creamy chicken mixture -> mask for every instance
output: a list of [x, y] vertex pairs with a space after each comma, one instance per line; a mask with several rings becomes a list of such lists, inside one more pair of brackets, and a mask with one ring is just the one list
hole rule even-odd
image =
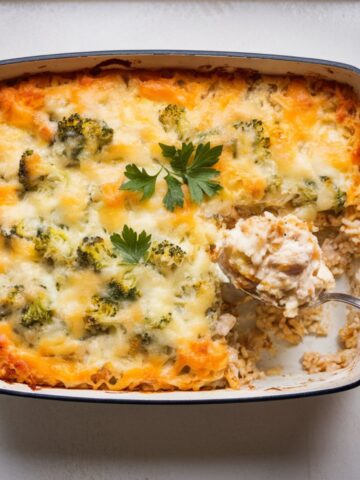
[[307, 224], [291, 214], [281, 217], [277, 217], [267, 211], [263, 216], [253, 216], [247, 219], [240, 219], [233, 229], [226, 231], [224, 238], [219, 247], [219, 258], [220, 264], [236, 286], [259, 296], [265, 301], [279, 307], [284, 308], [284, 312], [287, 317], [296, 317], [299, 307], [313, 303], [321, 292], [334, 287], [334, 277], [323, 261], [322, 253], [316, 237], [312, 233]]

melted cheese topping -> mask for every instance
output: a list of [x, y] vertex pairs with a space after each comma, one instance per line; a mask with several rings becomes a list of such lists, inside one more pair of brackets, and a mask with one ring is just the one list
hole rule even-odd
[[[358, 102], [351, 90], [345, 86], [310, 78], [256, 76], [246, 73], [231, 75], [211, 74], [112, 71], [97, 75], [82, 72], [68, 76], [40, 76], [0, 87], [0, 223], [2, 232], [0, 266], [0, 374], [2, 378], [32, 384], [114, 389], [197, 389], [214, 386], [218, 381], [237, 386], [229, 369], [230, 347], [216, 329], [220, 302], [217, 271], [211, 260], [211, 248], [220, 238], [224, 220], [239, 208], [269, 207], [292, 212], [306, 220], [312, 220], [318, 211], [337, 210], [358, 202], [360, 136]], [[138, 193], [119, 190], [127, 164], [134, 163], [151, 174], [158, 172], [158, 161], [165, 162], [158, 143], [180, 146], [182, 141], [223, 145], [223, 152], [216, 167], [220, 172], [221, 193], [199, 205], [192, 203], [186, 190], [184, 207], [171, 212], [165, 209], [162, 202], [166, 189], [163, 173], [159, 176], [154, 196], [144, 201]], [[110, 233], [121, 231], [125, 223], [137, 231], [146, 230], [156, 242], [170, 241], [185, 253], [181, 264], [168, 267], [150, 262], [133, 266], [124, 265], [119, 257], [113, 257], [103, 266], [94, 270], [79, 263], [77, 250], [85, 238], [101, 237], [111, 250]], [[75, 113], [107, 124], [113, 131], [112, 141], [97, 149], [84, 145], [74, 165], [58, 133], [58, 122]], [[138, 292], [134, 298], [123, 298], [105, 314], [96, 310], [95, 302], [105, 298], [110, 282], [130, 284]], [[51, 321], [26, 324], [29, 305], [40, 298], [51, 315]], [[161, 119], [167, 105], [181, 107], [183, 114], [179, 123], [166, 125]], [[38, 244], [52, 227], [57, 239], [45, 248]]]

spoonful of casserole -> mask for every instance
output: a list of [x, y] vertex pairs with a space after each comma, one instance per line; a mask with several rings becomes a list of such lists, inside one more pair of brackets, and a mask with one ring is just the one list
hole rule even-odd
[[266, 211], [264, 215], [251, 217], [239, 220], [233, 229], [226, 231], [222, 240], [217, 247], [218, 263], [222, 271], [233, 286], [261, 301], [283, 309], [286, 317], [296, 317], [299, 308], [316, 306], [331, 300], [347, 303], [360, 308], [360, 299], [343, 293], [329, 292], [335, 285], [334, 277], [326, 265], [317, 238], [312, 233], [307, 223], [291, 214], [281, 217], [277, 217]]

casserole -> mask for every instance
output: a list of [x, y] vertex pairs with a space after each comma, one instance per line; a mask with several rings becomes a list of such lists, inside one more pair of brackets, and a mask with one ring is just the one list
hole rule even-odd
[[[183, 53], [137, 53], [125, 52], [118, 54], [112, 52], [101, 54], [83, 54], [78, 56], [48, 57], [17, 62], [13, 61], [4, 62], [0, 67], [0, 79], [7, 79], [21, 75], [39, 72], [63, 72], [91, 67], [94, 71], [102, 71], [116, 67], [129, 70], [136, 68], [154, 69], [159, 68], [182, 68], [209, 72], [215, 68], [221, 68], [227, 71], [245, 68], [268, 74], [302, 74], [320, 76], [347, 83], [357, 91], [359, 90], [357, 70], [345, 66], [330, 65], [320, 62], [306, 62], [281, 58], [256, 56], [244, 56], [233, 54], [208, 54], [194, 53], [190, 55]], [[302, 345], [286, 352], [286, 358], [281, 358], [286, 372], [274, 377], [267, 377], [255, 381], [256, 389], [245, 389], [235, 390], [221, 389], [197, 392], [148, 393], [93, 391], [78, 389], [71, 390], [42, 388], [34, 391], [33, 395], [39, 395], [62, 396], [67, 398], [96, 399], [118, 401], [188, 401], [212, 401], [266, 398], [274, 398], [274, 391], [278, 392], [275, 396], [299, 395], [308, 392], [322, 392], [338, 388], [343, 388], [357, 382], [359, 374], [359, 362], [353, 362], [346, 368], [333, 373], [325, 372], [307, 375], [298, 370], [299, 349], [304, 348], [306, 352], [311, 348], [318, 350], [318, 338], [316, 346], [308, 345], [314, 340], [310, 338], [306, 342], [306, 348]], [[5, 385], [4, 390], [15, 393], [27, 391], [27, 387], [17, 384]], [[336, 320], [332, 312], [332, 323], [335, 327], [335, 321], [342, 322], [344, 311], [341, 307], [335, 307], [331, 310], [337, 313]], [[328, 342], [336, 342], [336, 336], [323, 339], [324, 352], [331, 348]], [[268, 361], [269, 369], [272, 361]]]

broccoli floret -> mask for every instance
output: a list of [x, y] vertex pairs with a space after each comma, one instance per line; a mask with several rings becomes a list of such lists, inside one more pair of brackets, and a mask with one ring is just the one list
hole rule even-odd
[[141, 332], [143, 333], [138, 333], [130, 337], [128, 342], [129, 346], [129, 355], [132, 356], [139, 354], [146, 354], [147, 352], [147, 348], [152, 342], [152, 337], [146, 332]]
[[325, 184], [328, 189], [333, 192], [333, 202], [332, 209], [337, 213], [338, 213], [344, 209], [346, 203], [347, 197], [347, 193], [341, 190], [334, 182], [330, 177], [326, 176], [320, 176], [320, 179], [323, 184]]
[[25, 190], [30, 190], [31, 186], [30, 175], [27, 163], [28, 158], [32, 156], [34, 152], [33, 150], [25, 150], [21, 157], [19, 164], [18, 176], [19, 180], [19, 181], [23, 186]]
[[83, 118], [78, 114], [76, 113], [58, 122], [57, 138], [65, 145], [64, 154], [70, 161], [69, 166], [73, 166], [77, 164], [80, 153], [86, 148], [86, 150], [93, 154], [100, 152], [103, 147], [111, 142], [113, 137], [113, 129], [108, 126], [104, 121], [100, 121], [88, 118]]
[[274, 194], [278, 195], [281, 189], [282, 183], [282, 178], [278, 175], [274, 174], [276, 175], [272, 175], [271, 178], [270, 178], [266, 188], [266, 193], [271, 195]]
[[[250, 140], [250, 143], [253, 151], [255, 163], [263, 163], [270, 155], [270, 138], [265, 135], [263, 123], [261, 120], [253, 119], [249, 121], [241, 121], [237, 122], [233, 125], [235, 129], [240, 131], [243, 134], [244, 138], [241, 137], [235, 140], [243, 143]], [[235, 151], [237, 155], [239, 149], [237, 145], [232, 145], [233, 155]]]
[[292, 207], [299, 207], [308, 204], [316, 202], [318, 197], [317, 190], [317, 183], [312, 180], [305, 180], [298, 188], [297, 193], [291, 201]]
[[94, 307], [92, 311], [96, 316], [103, 317], [114, 317], [119, 309], [118, 303], [112, 301], [110, 298], [103, 296], [97, 295], [93, 295], [92, 302]]
[[124, 281], [120, 282], [116, 280], [111, 280], [106, 287], [106, 297], [115, 303], [120, 302], [124, 300], [134, 300], [140, 295], [137, 289], [132, 283]]
[[186, 119], [185, 108], [174, 104], [169, 104], [160, 112], [159, 116], [159, 120], [163, 127], [165, 132], [174, 131], [177, 133], [179, 139], [182, 139], [187, 126]]
[[[312, 180], [305, 180], [298, 188], [297, 193], [291, 201], [292, 206], [297, 207], [317, 202], [319, 194], [319, 187], [321, 196], [321, 185]], [[326, 207], [322, 207], [330, 210], [330, 209], [337, 213], [341, 211], [345, 206], [347, 198], [347, 194], [338, 187], [330, 177], [326, 176], [320, 176], [320, 183], [332, 194], [329, 198], [329, 202]]]
[[129, 338], [129, 352], [130, 356], [133, 356], [139, 354], [145, 354], [148, 352], [148, 348], [151, 344], [153, 340], [152, 336], [147, 332], [142, 332], [136, 334]]
[[150, 334], [146, 332], [144, 332], [142, 333], [137, 335], [137, 339], [138, 338], [140, 342], [142, 347], [146, 347], [150, 345], [151, 344], [153, 339], [152, 338]]
[[104, 146], [108, 145], [112, 141], [114, 132], [104, 121], [100, 121], [93, 119], [87, 118], [83, 120], [82, 128], [85, 139], [86, 146], [94, 153], [100, 152]]
[[[36, 235], [38, 227], [38, 219], [32, 220], [34, 219], [25, 219], [27, 220], [22, 220], [18, 223], [14, 225], [9, 229], [4, 229], [1, 231], [6, 247], [10, 249], [15, 249], [21, 248], [20, 245], [28, 245], [29, 251], [33, 251], [34, 245], [34, 239]], [[19, 244], [17, 239], [25, 240], [26, 243], [22, 242]]]
[[187, 274], [181, 282], [177, 284], [177, 288], [175, 294], [178, 299], [180, 303], [185, 302], [189, 302], [190, 298], [194, 298], [203, 293], [212, 291], [217, 292], [220, 296], [219, 285], [219, 281], [217, 277], [213, 271], [208, 271], [197, 275], [193, 275]]
[[24, 287], [21, 285], [15, 285], [15, 286], [8, 288], [6, 293], [5, 291], [0, 298], [0, 318], [3, 318], [11, 314], [15, 310], [21, 308], [23, 300], [23, 295]]
[[[64, 117], [63, 120], [58, 122], [58, 127], [57, 136], [60, 141], [64, 143], [65, 147], [64, 154], [72, 160], [77, 160], [78, 156], [84, 148], [85, 144], [85, 138], [83, 134], [83, 123], [82, 119], [79, 114], [74, 114], [67, 118]], [[71, 164], [76, 164], [76, 162], [72, 162]]]
[[119, 309], [119, 304], [108, 297], [97, 295], [92, 296], [92, 307], [87, 312], [87, 314], [84, 320], [86, 332], [91, 335], [95, 335], [103, 333], [109, 333], [115, 326], [112, 319], [115, 316]]
[[12, 226], [10, 232], [9, 237], [14, 236], [16, 236], [20, 238], [24, 238], [29, 240], [33, 240], [33, 236], [36, 231], [36, 227], [32, 226], [31, 222], [25, 222], [25, 220], [21, 220], [18, 224]]
[[270, 138], [265, 136], [263, 122], [257, 119], [252, 120], [247, 122], [239, 122], [235, 124], [235, 128], [241, 128], [242, 131], [247, 132], [252, 132], [254, 136], [253, 143], [254, 145], [262, 147], [266, 149], [270, 147]]
[[39, 255], [44, 259], [56, 263], [65, 264], [70, 261], [72, 254], [72, 250], [68, 240], [68, 237], [63, 229], [52, 226], [46, 227], [48, 228], [38, 230], [35, 240], [35, 248]]
[[53, 313], [45, 304], [44, 300], [42, 296], [40, 296], [24, 308], [22, 314], [21, 320], [21, 324], [25, 327], [31, 327], [34, 325], [44, 325], [49, 323], [52, 321]]
[[160, 242], [153, 242], [150, 253], [148, 261], [155, 266], [162, 272], [166, 272], [167, 269], [173, 269], [181, 265], [183, 261], [186, 254], [179, 246], [172, 243], [166, 240]]
[[84, 318], [84, 322], [85, 330], [86, 331], [88, 335], [93, 336], [97, 335], [110, 333], [114, 328], [115, 327], [111, 324], [107, 323], [101, 323], [98, 318], [97, 318], [93, 316], [89, 315]]
[[176, 296], [180, 298], [196, 295], [201, 289], [210, 288], [210, 285], [208, 281], [204, 279], [199, 279], [195, 281], [190, 277], [188, 277], [184, 283], [180, 285], [180, 287], [178, 291], [177, 292]]
[[335, 203], [334, 210], [337, 212], [339, 212], [343, 210], [345, 206], [347, 199], [347, 193], [336, 187], [335, 198]]
[[47, 174], [40, 174], [36, 171], [36, 167], [38, 162], [41, 158], [32, 150], [25, 150], [21, 157], [19, 164], [18, 175], [19, 182], [23, 187], [24, 191], [32, 191], [36, 189], [40, 182], [41, 182], [46, 178]]
[[155, 319], [150, 317], [145, 317], [145, 323], [152, 329], [164, 329], [172, 320], [172, 313], [170, 312], [160, 317]]
[[195, 144], [204, 143], [208, 141], [216, 141], [215, 138], [219, 136], [223, 130], [220, 128], [215, 127], [205, 131], [200, 132], [194, 135], [193, 135], [192, 139]]
[[112, 279], [106, 286], [103, 295], [94, 295], [92, 298], [92, 307], [87, 312], [87, 314], [84, 320], [85, 324], [85, 329], [89, 335], [94, 335], [104, 333], [108, 333], [115, 328], [116, 323], [112, 320], [120, 308], [121, 302], [125, 300], [134, 300], [138, 295], [137, 288], [128, 286], [126, 282], [122, 283]]
[[110, 251], [106, 247], [104, 239], [98, 236], [94, 237], [84, 237], [81, 243], [77, 249], [77, 260], [79, 265], [84, 268], [93, 268], [97, 272], [108, 265], [111, 255]]

